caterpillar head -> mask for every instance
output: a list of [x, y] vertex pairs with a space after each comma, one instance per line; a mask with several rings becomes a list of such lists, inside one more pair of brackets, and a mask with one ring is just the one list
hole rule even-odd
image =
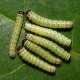
[[25, 42], [26, 42], [26, 39], [27, 38], [23, 39], [22, 44], [23, 47]]
[[26, 15], [30, 13], [31, 11], [32, 10], [27, 10], [26, 13]]
[[19, 46], [17, 49], [17, 51], [20, 51], [23, 47], [24, 46]]
[[20, 11], [17, 13], [24, 15], [24, 11]]

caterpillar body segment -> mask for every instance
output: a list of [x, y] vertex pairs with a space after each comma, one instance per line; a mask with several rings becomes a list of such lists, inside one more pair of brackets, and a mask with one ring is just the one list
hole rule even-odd
[[73, 22], [72, 21], [68, 21], [56, 20], [50, 20], [52, 19], [45, 18], [37, 14], [30, 10], [27, 10], [26, 13], [26, 15], [29, 19], [30, 20], [39, 25], [42, 26], [50, 28], [72, 28]]
[[50, 50], [63, 59], [68, 60], [70, 59], [70, 54], [62, 48], [56, 44], [51, 41], [48, 40], [44, 38], [31, 34], [27, 34], [26, 38], [34, 43], [38, 44], [39, 45], [49, 49]]
[[[44, 70], [48, 72], [51, 72], [52, 73], [56, 71], [56, 67], [53, 66], [43, 61], [30, 53], [23, 47], [24, 48], [20, 47], [19, 46], [18, 51], [19, 55], [26, 61]], [[20, 48], [20, 49], [19, 50], [19, 48]]]
[[10, 57], [15, 57], [15, 54], [17, 42], [21, 29], [23, 21], [24, 13], [23, 11], [19, 11], [19, 13], [17, 14], [14, 30], [13, 28], [13, 32], [10, 44], [10, 52], [9, 50]]
[[24, 46], [34, 52], [42, 57], [48, 61], [54, 64], [60, 64], [61, 62], [61, 60], [60, 59], [55, 57], [52, 55], [50, 55], [52, 54], [47, 51], [43, 49], [39, 46], [37, 44], [33, 43], [30, 41], [26, 40], [24, 43]]
[[33, 32], [42, 36], [44, 36], [50, 38], [54, 40], [60, 44], [64, 45], [65, 46], [70, 46], [71, 44], [71, 40], [66, 37], [60, 33], [54, 30], [46, 28], [41, 27], [33, 24], [27, 23], [26, 23], [24, 27], [24, 29], [25, 29], [29, 31]]

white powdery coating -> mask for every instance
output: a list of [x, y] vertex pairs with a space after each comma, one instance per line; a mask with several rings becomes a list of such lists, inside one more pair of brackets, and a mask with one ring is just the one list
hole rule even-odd
[[70, 54], [62, 48], [56, 44], [51, 41], [47, 40], [49, 39], [42, 38], [42, 37], [31, 34], [27, 34], [26, 38], [31, 41], [41, 46], [48, 48], [50, 50], [63, 59], [68, 60], [70, 59]]
[[41, 27], [33, 24], [27, 23], [26, 23], [24, 27], [24, 29], [25, 29], [29, 31], [33, 32], [42, 36], [44, 36], [52, 39], [56, 41], [60, 44], [64, 45], [65, 46], [70, 46], [71, 42], [72, 41], [60, 33], [54, 30], [46, 28]]
[[32, 11], [28, 13], [27, 16], [30, 20], [37, 24], [41, 26], [52, 28], [71, 28], [73, 24], [73, 22], [72, 21], [68, 21], [56, 20], [52, 20], [42, 17], [41, 16], [37, 14]]
[[48, 61], [54, 64], [60, 64], [61, 62], [61, 60], [60, 59], [55, 57], [52, 55], [50, 55], [52, 54], [42, 48], [36, 44], [31, 42], [31, 41], [26, 40], [24, 44], [24, 46], [34, 52], [42, 57]]
[[15, 56], [16, 46], [17, 42], [21, 29], [23, 21], [23, 15], [22, 14], [18, 14], [16, 18], [15, 26], [13, 32], [10, 44], [10, 52], [9, 53], [11, 57], [14, 57]]
[[48, 64], [49, 63], [47, 63], [43, 61], [37, 57], [31, 54], [23, 47], [19, 52], [18, 50], [18, 52], [23, 59], [28, 62], [44, 70], [48, 72], [52, 72], [51, 73], [55, 72], [56, 68], [56, 67], [53, 66]]

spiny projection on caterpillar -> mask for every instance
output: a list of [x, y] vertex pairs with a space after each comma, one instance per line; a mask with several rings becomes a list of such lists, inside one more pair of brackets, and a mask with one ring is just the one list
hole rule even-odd
[[15, 54], [17, 42], [21, 29], [23, 21], [24, 13], [23, 11], [19, 11], [17, 15], [15, 25], [12, 36], [10, 44], [10, 52], [9, 50], [10, 57], [15, 57]]
[[71, 44], [71, 40], [66, 37], [60, 33], [54, 30], [46, 28], [41, 27], [34, 24], [31, 24], [26, 22], [25, 27], [24, 25], [24, 29], [28, 30], [29, 31], [33, 32], [42, 36], [44, 36], [52, 39], [56, 41], [60, 44], [64, 45], [65, 46], [70, 46]]
[[52, 73], [56, 71], [56, 67], [53, 66], [43, 61], [29, 52], [23, 47], [21, 46], [19, 46], [17, 50], [18, 50], [19, 55], [26, 61], [44, 70], [48, 72], [51, 72]]
[[63, 59], [68, 60], [70, 59], [70, 54], [62, 48], [56, 44], [51, 41], [47, 40], [49, 39], [42, 38], [42, 37], [31, 34], [27, 34], [26, 38], [31, 41], [39, 45], [49, 49], [50, 50]]
[[61, 62], [61, 60], [60, 59], [55, 57], [52, 55], [50, 55], [52, 54], [42, 48], [36, 44], [31, 42], [31, 41], [24, 39], [22, 42], [23, 45], [27, 48], [39, 55], [48, 61], [54, 64], [60, 64]]
[[37, 14], [30, 10], [27, 10], [26, 13], [26, 15], [29, 19], [30, 20], [37, 24], [38, 25], [50, 28], [72, 28], [73, 22], [71, 21], [67, 21], [57, 20], [53, 20], [45, 18]]

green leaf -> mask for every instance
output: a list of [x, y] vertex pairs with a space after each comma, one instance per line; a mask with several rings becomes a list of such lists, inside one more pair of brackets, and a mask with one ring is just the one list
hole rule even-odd
[[[75, 79], [80, 80], [80, 68], [79, 70], [80, 64], [80, 31], [80, 0], [0, 0], [0, 80], [77, 80]], [[9, 54], [9, 46], [12, 33], [14, 26], [15, 21], [17, 12], [20, 10], [24, 10], [25, 11], [27, 10], [30, 9], [39, 14], [42, 16], [52, 19], [70, 20], [74, 21], [74, 24], [73, 29], [64, 31], [63, 30], [61, 31], [60, 32], [72, 40], [72, 43], [70, 53], [72, 57], [70, 63], [67, 63], [63, 61], [61, 65], [60, 66], [56, 66], [57, 68], [56, 74], [49, 74], [40, 70], [24, 61], [16, 54], [16, 58], [14, 59], [10, 59]], [[23, 29], [21, 32], [20, 38], [18, 43], [18, 47], [20, 45], [22, 40], [24, 39], [26, 33]]]

